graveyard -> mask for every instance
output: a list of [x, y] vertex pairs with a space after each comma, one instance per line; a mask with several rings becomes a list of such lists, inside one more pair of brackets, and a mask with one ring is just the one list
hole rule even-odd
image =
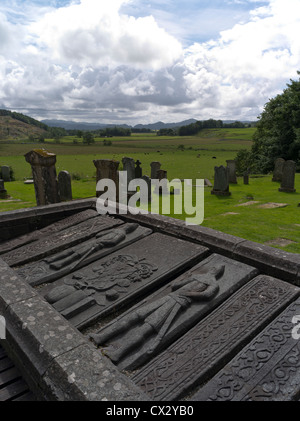
[[[19, 157], [7, 157], [7, 165], [1, 165], [0, 264], [0, 312], [5, 322], [5, 338], [0, 338], [0, 400], [51, 401], [111, 401], [158, 402], [181, 401], [188, 404], [205, 401], [283, 401], [298, 400], [300, 391], [299, 364], [298, 316], [300, 308], [300, 279], [299, 218], [300, 178], [293, 161], [277, 159], [272, 173], [264, 175], [249, 173], [237, 174], [234, 143], [218, 139], [215, 146], [187, 149], [164, 145], [154, 152], [137, 146], [118, 153], [90, 154], [70, 158], [78, 171], [87, 171], [84, 178], [75, 180], [68, 162], [54, 152], [54, 148], [34, 147]], [[200, 178], [206, 179], [202, 187], [205, 203], [204, 222], [200, 225], [186, 225], [186, 213], [177, 215], [171, 207], [171, 214], [136, 214], [118, 204], [107, 208], [96, 199], [105, 193], [97, 182], [107, 178], [119, 186], [121, 169], [129, 182], [140, 178], [149, 186], [152, 180], [192, 179], [195, 196]], [[162, 198], [171, 191], [161, 188], [147, 190], [149, 203], [154, 195]], [[11, 173], [11, 163], [23, 160], [20, 167]], [[133, 196], [129, 192], [125, 203]], [[169, 196], [176, 200], [175, 191]]]

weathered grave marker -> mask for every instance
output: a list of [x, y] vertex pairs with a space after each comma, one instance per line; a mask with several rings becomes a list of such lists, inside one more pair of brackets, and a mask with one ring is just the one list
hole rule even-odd
[[5, 188], [4, 184], [4, 180], [0, 179], [0, 199], [6, 199], [7, 197], [7, 190]]
[[288, 192], [288, 193], [292, 192], [296, 192], [295, 187], [295, 182], [296, 164], [294, 161], [290, 160], [285, 162], [283, 165], [283, 169], [282, 176], [281, 186], [279, 189], [280, 192]]
[[238, 354], [211, 380], [190, 399], [194, 401], [257, 401], [279, 401], [298, 400], [300, 379], [299, 374], [299, 341], [293, 333], [298, 329], [294, 322], [295, 316], [300, 315], [300, 299], [293, 303], [269, 325]]
[[158, 179], [157, 172], [161, 167], [161, 163], [156, 161], [155, 161], [150, 164], [151, 166], [151, 179]]
[[[96, 182], [97, 182], [103, 179], [109, 179], [115, 182], [116, 190], [117, 199], [118, 201], [119, 185], [119, 175], [118, 173], [119, 161], [111, 160], [94, 160], [93, 162], [97, 170], [96, 175]], [[97, 189], [96, 193], [97, 197], [98, 197], [104, 193], [104, 191], [98, 191]]]
[[276, 182], [280, 182], [282, 181], [283, 167], [285, 160], [281, 158], [277, 158], [279, 159], [276, 159], [274, 166], [273, 176], [272, 181]]
[[228, 169], [223, 166], [217, 167], [216, 165], [215, 169], [214, 184], [213, 190], [212, 188], [211, 194], [224, 196], [228, 196], [232, 194], [229, 191], [229, 178]]
[[165, 351], [135, 374], [132, 378], [153, 401], [167, 401], [178, 400], [197, 385], [202, 384], [219, 370], [248, 342], [275, 316], [299, 295], [300, 289], [282, 281], [264, 275], [260, 275], [247, 283], [221, 305]]
[[[97, 303], [87, 310], [82, 310], [79, 304], [77, 314], [70, 318], [71, 323], [80, 328], [89, 324], [93, 321], [105, 316], [120, 308], [133, 302], [139, 297], [171, 277], [175, 273], [203, 257], [209, 251], [204, 247], [161, 234], [155, 233], [128, 246], [75, 272], [70, 275], [56, 281], [49, 286], [41, 287], [39, 291], [49, 299], [49, 294], [56, 294], [57, 288], [61, 289], [64, 286], [70, 286], [85, 293], [88, 298], [91, 294]], [[168, 249], [172, 249], [172, 253], [166, 253]]]
[[228, 175], [229, 183], [233, 184], [237, 184], [236, 169], [236, 161], [234, 160], [227, 160]]
[[47, 151], [43, 149], [35, 149], [26, 154], [25, 157], [26, 161], [31, 165], [34, 183], [37, 204], [38, 206], [43, 205], [53, 204], [59, 202], [58, 185], [57, 181], [55, 164], [56, 162], [56, 155]]
[[71, 201], [72, 199], [72, 192], [71, 177], [68, 171], [61, 171], [58, 176], [58, 185], [60, 201]]
[[117, 364], [120, 369], [133, 370], [140, 366], [177, 339], [227, 297], [235, 290], [259, 273], [255, 268], [249, 266], [218, 255], [214, 254], [158, 291], [134, 307], [96, 334], [92, 336], [96, 343], [103, 348], [109, 347], [104, 352]]
[[2, 176], [1, 176], [4, 182], [9, 182], [11, 181], [10, 174], [10, 167], [8, 166], [2, 166], [1, 168], [1, 172]]

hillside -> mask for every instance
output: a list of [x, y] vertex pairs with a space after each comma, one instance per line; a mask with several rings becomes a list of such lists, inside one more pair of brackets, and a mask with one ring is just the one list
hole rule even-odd
[[27, 139], [31, 136], [38, 138], [47, 134], [47, 126], [27, 116], [18, 113], [14, 113], [6, 110], [0, 110], [0, 140], [10, 140]]

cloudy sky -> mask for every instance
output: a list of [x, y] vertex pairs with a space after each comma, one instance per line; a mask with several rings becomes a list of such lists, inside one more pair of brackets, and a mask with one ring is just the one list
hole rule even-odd
[[297, 72], [300, 68], [300, 0], [149, 0], [0, 0], [0, 107], [21, 112], [38, 119], [46, 118], [121, 124], [153, 123], [157, 121], [172, 122], [193, 118], [201, 120], [211, 118], [221, 119], [256, 120], [268, 100], [283, 91], [290, 79], [298, 79]]

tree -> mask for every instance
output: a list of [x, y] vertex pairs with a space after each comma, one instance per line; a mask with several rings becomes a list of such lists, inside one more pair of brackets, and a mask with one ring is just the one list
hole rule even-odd
[[90, 144], [95, 143], [94, 137], [92, 133], [90, 132], [85, 132], [83, 135], [83, 143], [90, 145]]
[[272, 99], [266, 104], [264, 109], [257, 124], [257, 130], [254, 136], [254, 143], [252, 149], [252, 158], [254, 167], [257, 172], [266, 173], [274, 169], [274, 161], [278, 158], [282, 158], [286, 160], [293, 160], [299, 163], [300, 155], [300, 79], [296, 81], [291, 80], [287, 87], [283, 92]]

